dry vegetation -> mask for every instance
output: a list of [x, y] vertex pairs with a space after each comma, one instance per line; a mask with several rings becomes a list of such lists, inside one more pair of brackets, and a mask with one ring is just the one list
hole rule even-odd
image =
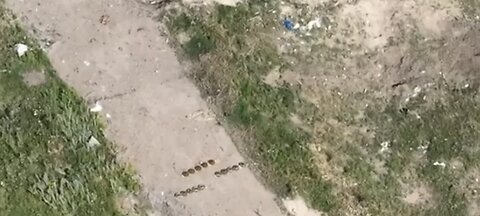
[[[433, 0], [415, 0], [393, 1], [379, 0], [325, 1], [286, 2], [249, 1], [233, 7], [223, 5], [188, 7], [173, 5], [165, 9], [165, 20], [177, 45], [193, 61], [192, 76], [205, 94], [225, 117], [235, 134], [240, 134], [244, 144], [240, 144], [259, 165], [259, 170], [268, 183], [282, 196], [302, 195], [312, 208], [335, 215], [478, 215], [478, 159], [480, 155], [478, 142], [480, 119], [478, 94], [480, 63], [480, 6], [476, 1]], [[289, 31], [281, 25], [286, 17], [299, 27]]]

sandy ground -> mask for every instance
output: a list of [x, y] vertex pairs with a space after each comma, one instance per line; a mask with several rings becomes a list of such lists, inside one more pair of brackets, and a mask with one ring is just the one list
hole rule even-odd
[[[122, 158], [132, 163], [139, 173], [149, 198], [156, 210], [155, 215], [183, 215], [208, 216], [219, 215], [258, 216], [283, 215], [274, 200], [275, 196], [260, 184], [248, 168], [217, 178], [213, 173], [243, 160], [224, 129], [211, 120], [199, 117], [190, 118], [195, 111], [207, 109], [207, 105], [193, 84], [185, 77], [173, 51], [168, 46], [159, 29], [159, 25], [146, 13], [147, 9], [133, 1], [117, 0], [88, 1], [84, 0], [52, 0], [48, 1], [34, 0], [7, 0], [7, 4], [19, 17], [21, 22], [41, 40], [55, 68], [63, 79], [91, 102], [98, 101], [103, 107], [103, 111], [98, 114], [104, 116], [108, 123], [107, 136], [122, 148]], [[207, 159], [216, 159], [216, 164], [188, 177], [182, 177], [181, 172]], [[174, 193], [199, 184], [207, 185], [205, 190], [185, 197], [173, 198]]]

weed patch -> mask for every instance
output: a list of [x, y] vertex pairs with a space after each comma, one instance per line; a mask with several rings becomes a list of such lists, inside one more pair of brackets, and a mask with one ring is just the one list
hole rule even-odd
[[[0, 92], [0, 160], [2, 164], [0, 168], [0, 215], [121, 215], [116, 206], [115, 201], [117, 194], [121, 191], [135, 192], [139, 186], [132, 176], [131, 171], [118, 164], [112, 146], [104, 137], [102, 126], [98, 119], [88, 111], [83, 100], [61, 81], [56, 76], [47, 58], [33, 40], [29, 39], [19, 26], [12, 25], [0, 25]], [[23, 74], [31, 70], [46, 71], [46, 79], [43, 85], [29, 87], [23, 81]], [[30, 48], [26, 55], [18, 57], [14, 48], [17, 43], [27, 44]], [[86, 144], [92, 136], [99, 140], [101, 145], [95, 148], [88, 148]], [[0, 7], [2, 19], [7, 19], [5, 10]]]
[[[263, 77], [275, 67], [289, 67], [282, 60], [273, 44], [261, 38], [257, 26], [267, 26], [272, 24], [271, 11], [277, 6], [270, 2], [261, 2], [253, 1], [236, 7], [222, 6], [217, 6], [208, 13], [213, 16], [206, 16], [204, 12], [188, 11], [177, 14], [170, 14], [170, 31], [174, 34], [182, 31], [194, 36], [187, 44], [196, 44], [198, 40], [196, 35], [209, 35], [213, 37], [210, 41], [214, 42], [215, 49], [203, 49], [208, 51], [196, 52], [184, 45], [183, 53], [190, 57], [204, 54], [204, 59], [192, 58], [198, 66], [197, 72], [192, 75], [204, 93], [215, 98], [218, 106], [222, 107], [228, 121], [239, 130], [246, 131], [253, 141], [242, 147], [247, 149], [253, 159], [260, 162], [259, 168], [270, 185], [282, 196], [288, 196], [298, 193], [307, 199], [314, 208], [329, 212], [337, 203], [332, 195], [329, 183], [323, 180], [320, 173], [312, 163], [313, 157], [307, 146], [311, 136], [304, 131], [294, 126], [290, 120], [290, 114], [296, 112], [297, 107], [302, 106], [307, 102], [300, 98], [297, 91], [286, 86], [273, 87], [263, 83]], [[196, 23], [190, 27], [184, 23]]]

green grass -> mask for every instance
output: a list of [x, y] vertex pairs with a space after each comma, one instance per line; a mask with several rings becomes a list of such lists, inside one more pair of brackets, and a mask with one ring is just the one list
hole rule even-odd
[[[402, 173], [408, 168], [415, 168], [416, 178], [434, 188], [438, 204], [436, 208], [425, 210], [424, 215], [466, 215], [466, 205], [465, 192], [460, 190], [462, 180], [468, 170], [477, 168], [480, 156], [478, 139], [480, 134], [478, 128], [480, 121], [479, 102], [477, 92], [472, 90], [451, 90], [446, 87], [440, 87], [444, 92], [442, 100], [436, 102], [430, 107], [425, 108], [419, 99], [406, 108], [407, 112], [400, 112], [396, 102], [392, 100], [392, 106], [387, 107], [381, 115], [375, 114], [370, 114], [377, 124], [377, 143], [381, 140], [393, 140], [391, 149], [393, 153], [387, 160], [387, 167], [394, 173]], [[426, 163], [416, 161], [413, 155], [417, 150], [419, 145], [429, 146], [425, 154]], [[450, 164], [454, 160], [460, 160], [464, 167], [459, 173], [454, 171]], [[446, 169], [432, 165], [437, 161], [447, 163]], [[413, 111], [420, 112], [420, 119], [408, 113]], [[413, 167], [412, 162], [417, 163]]]
[[[422, 100], [423, 95], [419, 95], [405, 106], [404, 99], [396, 98], [387, 101], [372, 99], [368, 100], [370, 105], [363, 119], [351, 121], [349, 116], [336, 118], [340, 124], [350, 127], [357, 127], [368, 126], [376, 134], [373, 140], [363, 139], [362, 135], [355, 134], [346, 139], [345, 128], [336, 127], [322, 135], [323, 148], [333, 152], [333, 162], [335, 166], [342, 167], [343, 172], [338, 175], [358, 183], [354, 190], [347, 191], [355, 197], [356, 204], [367, 209], [368, 214], [377, 215], [467, 215], [467, 204], [476, 201], [471, 199], [471, 191], [465, 189], [465, 180], [468, 173], [472, 173], [479, 169], [480, 155], [479, 148], [480, 102], [477, 91], [473, 88], [461, 90], [450, 88], [442, 83], [434, 88], [441, 96], [428, 103]], [[430, 189], [432, 197], [428, 205], [410, 205], [403, 201], [408, 191], [404, 188], [413, 188], [420, 183]], [[365, 97], [351, 96], [339, 101], [336, 105], [342, 107], [347, 107], [362, 101], [367, 101]], [[382, 175], [375, 172], [373, 159], [385, 162], [386, 173]], [[385, 153], [379, 153], [381, 142], [390, 141], [389, 150]], [[448, 165], [444, 168], [434, 165], [435, 162], [444, 162]], [[453, 163], [459, 161], [463, 165], [453, 169]], [[428, 146], [424, 154], [419, 146]], [[329, 116], [335, 116], [333, 112]]]
[[[129, 170], [118, 164], [111, 143], [103, 136], [103, 126], [96, 116], [90, 113], [83, 100], [73, 91], [57, 78], [47, 58], [34, 41], [29, 39], [17, 25], [0, 23], [0, 94], [0, 161], [2, 165], [0, 169], [0, 215], [10, 216], [31, 215], [45, 216], [58, 215], [122, 215], [117, 208], [116, 201], [120, 193], [134, 193], [139, 186], [133, 178]], [[22, 81], [22, 75], [30, 71], [45, 71], [47, 83], [30, 88]], [[28, 44], [31, 49], [26, 55], [20, 58], [16, 56], [14, 46], [18, 43]], [[92, 135], [100, 141], [101, 145], [95, 148], [88, 148], [86, 144]], [[4, 22], [10, 19], [7, 12], [0, 6], [0, 16]]]
[[[202, 16], [203, 12], [187, 11], [179, 13], [171, 13], [167, 23], [172, 33], [185, 32], [192, 36], [190, 41], [182, 45], [184, 53], [196, 61], [199, 55], [204, 55], [209, 57], [196, 63], [200, 66], [193, 75], [198, 84], [206, 95], [215, 97], [218, 106], [224, 111], [226, 119], [237, 129], [246, 132], [245, 144], [241, 147], [246, 148], [252, 158], [260, 163], [259, 168], [267, 181], [281, 196], [293, 195], [297, 193], [306, 198], [311, 206], [322, 211], [330, 211], [336, 204], [336, 199], [332, 196], [330, 184], [322, 179], [319, 171], [312, 162], [313, 156], [308, 149], [307, 144], [311, 138], [309, 134], [293, 125], [289, 118], [291, 114], [296, 112], [297, 107], [307, 106], [299, 96], [297, 90], [285, 86], [273, 87], [263, 83], [263, 77], [275, 67], [286, 68], [290, 66], [282, 62], [274, 44], [260, 37], [262, 32], [255, 30], [261, 27], [270, 29], [272, 25], [277, 25], [271, 11], [277, 6], [265, 1], [251, 1], [234, 7], [218, 5], [211, 11], [211, 16]], [[212, 41], [216, 45], [209, 45]], [[196, 50], [203, 47], [202, 51]]]
[[[244, 144], [239, 146], [246, 149], [252, 159], [257, 162], [264, 177], [280, 196], [302, 195], [313, 208], [335, 215], [344, 215], [352, 208], [361, 209], [359, 215], [466, 215], [469, 193], [462, 184], [466, 174], [478, 168], [479, 160], [478, 145], [480, 118], [478, 93], [474, 91], [455, 90], [443, 84], [433, 88], [444, 95], [431, 105], [421, 100], [422, 95], [411, 101], [407, 107], [402, 107], [405, 103], [398, 98], [379, 99], [372, 95], [364, 94], [339, 96], [333, 92], [319, 93], [320, 101], [317, 108], [299, 96], [304, 89], [291, 85], [269, 86], [263, 82], [263, 77], [275, 68], [296, 70], [285, 61], [285, 56], [280, 56], [273, 41], [277, 38], [271, 30], [273, 26], [281, 29], [281, 20], [270, 12], [277, 7], [274, 2], [250, 1], [236, 7], [220, 6], [198, 10], [171, 11], [168, 17], [167, 24], [173, 36], [181, 32], [191, 36], [191, 41], [180, 45], [183, 53], [195, 63], [193, 77], [205, 95], [212, 98], [236, 131], [242, 131]], [[337, 61], [344, 50], [329, 49], [318, 44], [308, 56], [318, 56], [311, 59], [301, 55], [297, 60], [321, 62], [325, 68], [341, 69]], [[418, 183], [431, 189], [432, 197], [428, 205], [409, 205], [403, 199], [406, 195], [405, 182], [409, 188]], [[321, 176], [330, 170], [320, 170], [316, 165], [316, 158], [307, 145], [314, 142], [327, 154], [329, 167], [339, 168], [332, 182], [325, 181]], [[411, 55], [418, 56], [418, 61], [427, 63], [433, 60], [428, 51], [433, 48], [419, 42], [419, 35], [411, 35], [411, 41], [399, 41], [403, 43], [412, 43]], [[289, 120], [292, 113], [300, 115], [308, 127], [323, 125], [324, 132], [313, 133], [297, 127]], [[465, 168], [454, 170], [448, 166], [444, 169], [432, 164], [437, 161], [449, 163], [455, 160], [461, 161]], [[352, 132], [352, 128], [367, 127], [374, 132], [374, 138], [370, 138], [359, 132]], [[386, 174], [378, 174], [373, 161], [384, 161]], [[388, 154], [379, 154], [380, 144], [388, 140], [391, 146]], [[429, 147], [420, 161], [417, 157], [418, 147], [427, 143]], [[365, 103], [370, 105], [362, 118], [358, 119], [359, 107], [365, 107]], [[342, 187], [343, 180], [358, 183], [353, 187]], [[329, 120], [335, 120], [337, 124], [329, 124]], [[420, 120], [412, 113], [418, 113]], [[317, 57], [323, 53], [325, 57]]]

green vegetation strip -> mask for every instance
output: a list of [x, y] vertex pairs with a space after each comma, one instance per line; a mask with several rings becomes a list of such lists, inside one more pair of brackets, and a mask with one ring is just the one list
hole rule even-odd
[[298, 193], [308, 200], [311, 206], [322, 211], [328, 211], [336, 205], [336, 201], [332, 194], [330, 184], [322, 179], [321, 175], [313, 162], [313, 156], [307, 145], [311, 138], [309, 134], [293, 125], [290, 119], [291, 113], [297, 113], [297, 108], [309, 105], [298, 96], [298, 90], [285, 86], [272, 87], [263, 82], [263, 77], [275, 68], [285, 69], [290, 66], [282, 62], [275, 45], [261, 33], [269, 33], [268, 29], [282, 24], [271, 14], [277, 6], [268, 1], [249, 1], [234, 7], [218, 5], [211, 11], [170, 11], [169, 15], [168, 26], [173, 35], [186, 34], [190, 37], [188, 41], [180, 45], [184, 53], [198, 66], [193, 76], [205, 94], [214, 97], [218, 105], [225, 113], [227, 120], [239, 130], [245, 133], [245, 147], [254, 159], [259, 162], [263, 175], [273, 188], [281, 195], [286, 196]]
[[[139, 186], [132, 178], [129, 171], [117, 164], [115, 155], [111, 145], [104, 137], [101, 124], [95, 116], [89, 113], [84, 101], [62, 82], [56, 76], [48, 60], [34, 41], [28, 39], [23, 31], [17, 26], [11, 24], [10, 16], [0, 7], [0, 163], [0, 216], [37, 215], [41, 216], [68, 215], [84, 216], [99, 215], [122, 215], [117, 209], [116, 201], [119, 194], [133, 193]], [[23, 81], [23, 76], [32, 72], [44, 72], [46, 80], [44, 84], [29, 87]], [[24, 56], [18, 57], [14, 47], [18, 43], [25, 43], [31, 48]], [[100, 142], [99, 146], [88, 148], [87, 144], [92, 135]]]

